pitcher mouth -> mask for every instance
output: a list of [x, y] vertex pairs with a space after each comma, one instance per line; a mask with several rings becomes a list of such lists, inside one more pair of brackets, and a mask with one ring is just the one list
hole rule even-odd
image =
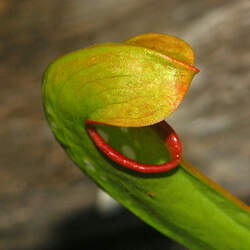
[[152, 126], [157, 126], [160, 130], [161, 137], [162, 137], [165, 145], [171, 156], [171, 160], [162, 164], [157, 165], [140, 163], [129, 158], [125, 156], [117, 151], [105, 141], [97, 131], [94, 125], [97, 124], [103, 124], [92, 120], [86, 120], [85, 123], [87, 132], [98, 149], [102, 152], [109, 158], [113, 161], [122, 166], [137, 172], [146, 173], [159, 173], [166, 172], [173, 169], [179, 165], [181, 158], [182, 151], [182, 147], [181, 142], [177, 134], [173, 129], [166, 121], [162, 121]]

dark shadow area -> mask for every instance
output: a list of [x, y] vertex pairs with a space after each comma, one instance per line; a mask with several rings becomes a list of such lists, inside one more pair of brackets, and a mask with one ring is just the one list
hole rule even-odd
[[53, 242], [47, 242], [46, 246], [39, 247], [39, 249], [58, 250], [83, 249], [122, 250], [145, 250], [180, 249], [185, 249], [144, 223], [138, 218], [125, 209], [120, 210], [116, 215], [104, 216], [98, 212], [94, 207], [88, 207], [90, 208], [78, 212], [70, 216], [60, 223], [54, 228], [54, 233]]

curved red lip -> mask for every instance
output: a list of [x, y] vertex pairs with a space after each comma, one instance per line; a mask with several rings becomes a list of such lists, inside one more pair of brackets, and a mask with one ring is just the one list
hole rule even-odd
[[158, 124], [162, 129], [164, 133], [163, 136], [165, 145], [169, 151], [171, 155], [172, 159], [164, 164], [154, 165], [139, 163], [130, 159], [118, 152], [108, 144], [105, 141], [98, 133], [93, 124], [97, 124], [99, 123], [91, 120], [86, 120], [86, 128], [90, 137], [91, 137], [96, 146], [107, 156], [115, 162], [125, 167], [133, 170], [138, 172], [147, 173], [155, 173], [166, 172], [178, 166], [180, 162], [182, 150], [181, 142], [176, 133], [167, 122], [163, 121]]

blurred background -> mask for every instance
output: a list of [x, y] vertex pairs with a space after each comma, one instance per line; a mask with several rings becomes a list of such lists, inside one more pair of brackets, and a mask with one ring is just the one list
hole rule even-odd
[[27, 0], [0, 0], [0, 157], [0, 249], [77, 249], [142, 250], [185, 249], [152, 229], [123, 209], [112, 215], [100, 213], [95, 209], [97, 188], [68, 158], [53, 137], [46, 123], [43, 112], [41, 98], [41, 76], [47, 65], [58, 56], [96, 43], [109, 42], [120, 42], [138, 34], [150, 32], [166, 33], [177, 36], [187, 41], [193, 47], [196, 57], [196, 65], [201, 71], [195, 78], [184, 101], [168, 120], [179, 134], [183, 143], [184, 157], [203, 172], [244, 201], [250, 203], [249, 165], [250, 153], [250, 108], [250, 0], [195, 0], [191, 1], [181, 0], [132, 0], [76, 0], [72, 1], [60, 0], [45, 0], [41, 1]]

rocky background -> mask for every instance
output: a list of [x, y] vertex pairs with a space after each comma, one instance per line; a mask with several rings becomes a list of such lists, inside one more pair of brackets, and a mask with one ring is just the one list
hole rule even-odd
[[74, 166], [54, 139], [46, 123], [43, 113], [41, 99], [41, 77], [44, 70], [51, 61], [62, 54], [96, 43], [115, 41], [119, 42], [137, 34], [149, 32], [158, 32], [171, 34], [180, 37], [190, 43], [196, 54], [196, 66], [202, 71], [195, 78], [185, 99], [176, 112], [168, 119], [183, 140], [185, 158], [210, 177], [249, 204], [250, 200], [249, 168], [250, 148], [250, 108], [250, 0], [195, 0], [191, 1], [181, 0], [125, 0], [76, 0], [72, 1], [60, 0], [45, 0], [41, 1], [29, 0], [0, 0], [0, 171], [0, 249], [79, 249], [140, 250], [185, 249], [157, 233], [126, 211], [110, 216], [103, 217], [95, 210], [96, 192], [97, 188], [78, 168]]

